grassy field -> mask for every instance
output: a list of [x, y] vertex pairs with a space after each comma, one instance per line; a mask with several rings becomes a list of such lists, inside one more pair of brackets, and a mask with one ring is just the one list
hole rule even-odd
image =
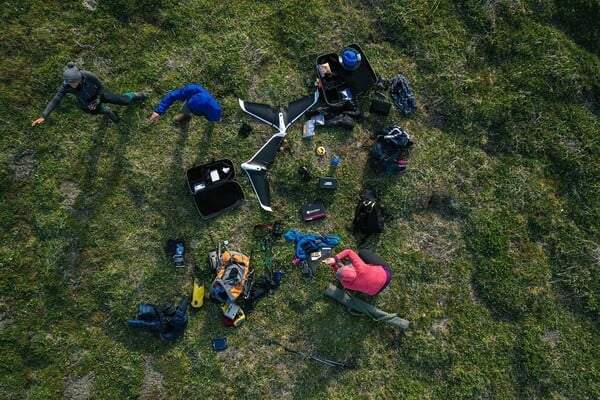
[[[0, 38], [0, 191], [0, 399], [600, 399], [600, 61], [599, 0], [444, 0], [300, 1], [108, 0], [50, 1], [28, 0], [2, 2]], [[273, 264], [285, 272], [281, 287], [271, 296], [261, 299], [245, 323], [236, 328], [222, 326], [220, 308], [213, 302], [191, 312], [185, 337], [171, 344], [125, 326], [134, 317], [139, 303], [175, 302], [191, 292], [192, 276], [212, 280], [205, 261], [213, 239], [254, 255], [256, 272], [264, 272], [263, 255], [253, 225], [281, 220], [285, 230], [341, 236], [339, 249], [358, 246], [350, 224], [361, 186], [375, 188], [385, 207], [386, 231], [366, 244], [393, 264], [394, 278], [389, 288], [370, 302], [412, 322], [406, 331], [351, 314], [322, 293], [335, 277], [324, 267], [309, 281], [292, 262], [294, 246], [280, 238], [273, 244]], [[273, 213], [262, 212], [240, 164], [248, 159], [274, 131], [240, 111], [237, 98], [280, 106], [314, 91], [316, 56], [337, 51], [351, 42], [361, 45], [377, 74], [387, 79], [403, 73], [414, 90], [419, 110], [408, 119], [395, 107], [387, 118], [369, 113], [369, 103], [379, 95], [371, 91], [358, 99], [364, 118], [350, 131], [323, 127], [311, 141], [303, 140], [301, 121], [288, 130], [289, 149], [279, 155], [270, 172]], [[145, 89], [150, 97], [142, 103], [113, 107], [122, 118], [119, 124], [78, 111], [73, 97], [67, 97], [42, 125], [31, 127], [61, 83], [62, 67], [70, 60], [97, 74], [114, 93]], [[186, 184], [186, 169], [221, 157], [233, 160], [247, 199], [243, 206], [212, 219], [200, 219]], [[190, 82], [202, 83], [224, 106], [224, 120], [216, 125], [196, 117], [186, 131], [171, 124], [177, 105], [155, 124], [147, 118], [165, 92]], [[383, 176], [370, 169], [367, 158], [375, 132], [392, 123], [409, 130], [415, 143], [408, 158], [409, 171], [402, 176]], [[332, 195], [300, 180], [297, 169], [307, 165], [316, 176], [326, 175], [332, 155], [342, 157], [335, 174], [340, 186]], [[168, 238], [187, 240], [186, 268], [176, 271], [163, 249]], [[352, 369], [333, 368], [267, 344], [272, 339], [297, 350], [351, 363]], [[318, 197], [327, 205], [328, 217], [308, 224], [299, 220], [299, 206]], [[229, 349], [218, 353], [211, 349], [212, 338], [228, 336]], [[237, 133], [244, 121], [254, 128], [247, 138]], [[314, 154], [319, 144], [329, 151], [325, 157]]]

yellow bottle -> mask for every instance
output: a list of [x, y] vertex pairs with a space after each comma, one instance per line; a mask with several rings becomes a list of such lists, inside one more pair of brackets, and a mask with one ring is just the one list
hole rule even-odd
[[199, 308], [203, 306], [204, 300], [205, 289], [203, 283], [201, 283], [196, 277], [194, 280], [193, 286], [192, 301], [191, 305], [195, 308]]

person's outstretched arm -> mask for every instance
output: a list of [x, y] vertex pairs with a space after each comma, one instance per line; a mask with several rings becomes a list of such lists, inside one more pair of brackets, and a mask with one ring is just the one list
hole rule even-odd
[[335, 273], [339, 267], [343, 266], [342, 260], [348, 256], [353, 264], [355, 259], [360, 259], [354, 251], [350, 249], [344, 249], [333, 257], [326, 258], [323, 262], [332, 267]]
[[58, 90], [50, 102], [49, 102], [39, 118], [38, 118], [33, 121], [31, 126], [35, 126], [43, 123], [48, 116], [60, 103], [67, 93], [63, 84]]
[[151, 120], [155, 120], [157, 119], [168, 110], [169, 107], [176, 101], [186, 101], [195, 94], [199, 90], [193, 85], [189, 85], [173, 90], [164, 96], [150, 117]]

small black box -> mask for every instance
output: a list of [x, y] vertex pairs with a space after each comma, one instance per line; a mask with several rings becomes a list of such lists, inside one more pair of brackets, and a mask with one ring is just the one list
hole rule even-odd
[[310, 221], [321, 218], [325, 217], [325, 211], [324, 204], [320, 201], [315, 201], [315, 202], [307, 204], [301, 206], [300, 212], [303, 221]]
[[391, 103], [386, 102], [379, 100], [375, 99], [371, 101], [370, 107], [370, 111], [381, 115], [388, 115], [390, 112], [391, 107]]
[[324, 189], [333, 190], [337, 188], [337, 179], [332, 177], [322, 177], [320, 178], [319, 179], [319, 187], [320, 189]]

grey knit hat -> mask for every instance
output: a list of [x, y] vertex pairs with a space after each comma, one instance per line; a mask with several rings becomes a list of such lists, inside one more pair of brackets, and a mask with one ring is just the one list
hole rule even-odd
[[70, 83], [79, 82], [81, 79], [81, 73], [79, 69], [74, 62], [69, 62], [64, 68], [63, 74], [64, 82], [66, 83]]

